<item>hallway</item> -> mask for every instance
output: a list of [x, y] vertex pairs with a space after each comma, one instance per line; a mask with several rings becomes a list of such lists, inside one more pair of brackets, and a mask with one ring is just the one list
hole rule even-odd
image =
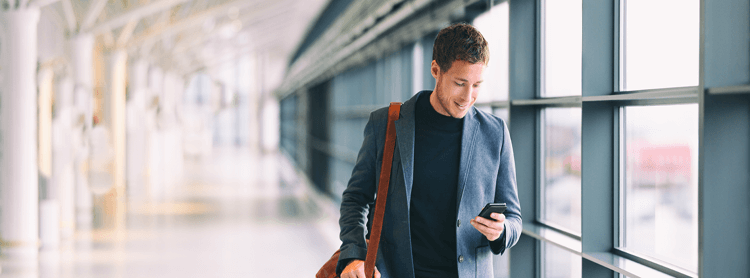
[[[222, 148], [215, 149], [210, 157], [186, 159], [183, 178], [176, 187], [161, 189], [162, 195], [149, 202], [129, 200], [126, 218], [126, 228], [121, 230], [100, 228], [76, 233], [75, 246], [63, 247], [61, 251], [40, 251], [39, 266], [21, 266], [3, 260], [1, 277], [308, 277], [314, 274], [331, 253], [338, 247], [338, 210], [331, 201], [320, 197], [296, 175], [294, 168], [281, 154], [262, 155], [248, 149]], [[107, 217], [96, 217], [107, 213], [96, 213], [95, 222], [100, 223]], [[151, 187], [152, 197], [159, 191]], [[102, 211], [98, 205], [95, 212]]]

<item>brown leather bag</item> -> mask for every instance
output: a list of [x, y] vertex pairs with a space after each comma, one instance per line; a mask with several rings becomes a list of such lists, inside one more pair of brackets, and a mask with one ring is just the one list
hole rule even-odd
[[[382, 226], [390, 178], [391, 169], [396, 137], [395, 122], [399, 117], [401, 103], [397, 102], [392, 102], [389, 107], [388, 118], [388, 123], [386, 131], [386, 137], [381, 170], [379, 184], [373, 218], [372, 229], [368, 243], [368, 250], [365, 262], [365, 271], [366, 277], [373, 277], [375, 264]], [[316, 275], [316, 278], [336, 278], [336, 268], [340, 253], [338, 249], [325, 264], [321, 268]]]

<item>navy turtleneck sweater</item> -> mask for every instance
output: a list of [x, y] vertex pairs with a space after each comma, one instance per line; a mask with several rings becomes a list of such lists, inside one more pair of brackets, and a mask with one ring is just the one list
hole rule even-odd
[[458, 176], [459, 169], [463, 120], [439, 114], [431, 105], [429, 99], [432, 92], [426, 92], [418, 98], [416, 105], [413, 182], [411, 198], [410, 223], [415, 277], [457, 277], [456, 224], [457, 213], [456, 211]]

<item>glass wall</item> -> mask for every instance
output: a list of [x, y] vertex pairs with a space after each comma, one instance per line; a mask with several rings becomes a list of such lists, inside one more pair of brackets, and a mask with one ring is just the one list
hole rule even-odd
[[473, 20], [473, 24], [482, 34], [488, 42], [490, 53], [490, 61], [485, 70], [485, 78], [479, 95], [476, 102], [481, 103], [495, 101], [508, 101], [508, 46], [508, 21], [509, 13], [507, 1], [493, 7]]
[[476, 27], [482, 34], [488, 42], [490, 53], [490, 61], [484, 73], [484, 79], [475, 107], [486, 112], [497, 116], [505, 121], [509, 126], [509, 115], [508, 111], [509, 103], [509, 34], [509, 3], [505, 1], [494, 6], [474, 19], [472, 25]]
[[541, 62], [541, 97], [581, 96], [581, 72], [582, 50], [582, 0], [563, 1], [551, 0], [542, 0]]
[[[541, 142], [539, 170], [540, 180], [540, 210], [539, 221], [549, 226], [577, 235], [581, 234], [581, 107], [564, 108], [554, 107], [543, 107], [539, 109], [541, 128], [539, 138]], [[581, 96], [582, 23], [582, 0], [570, 1], [554, 1], [550, 0], [541, 2], [540, 88], [539, 93], [540, 98]], [[573, 106], [581, 106], [577, 103]]]
[[622, 196], [621, 245], [625, 249], [678, 266], [697, 273], [698, 228], [698, 104], [683, 104], [681, 105], [631, 106], [623, 107], [623, 139]]
[[[646, 260], [683, 269], [693, 273], [698, 273], [698, 126], [699, 120], [697, 98], [690, 100], [663, 101], [666, 105], [634, 106], [622, 106], [620, 110], [621, 150], [620, 173], [620, 246], [622, 250]], [[681, 1], [667, 0], [648, 1], [634, 0], [622, 0], [620, 8], [620, 89], [626, 91], [642, 91], [646, 93], [653, 89], [674, 88], [680, 93], [689, 93], [689, 86], [697, 86], [699, 79], [699, 44], [700, 2], [696, 0]]]
[[543, 260], [542, 273], [541, 277], [546, 278], [575, 278], [582, 277], [582, 260], [580, 256], [575, 255], [569, 251], [548, 242], [541, 243], [542, 254], [544, 254]]
[[[490, 61], [484, 72], [484, 82], [482, 83], [475, 107], [480, 110], [497, 116], [502, 119], [509, 125], [509, 65], [509, 3], [506, 1], [492, 7], [487, 11], [479, 15], [472, 21], [472, 25], [479, 30], [488, 42], [490, 53]], [[510, 277], [510, 260], [511, 252], [510, 250], [501, 256], [494, 256], [494, 268], [495, 277], [499, 278]]]
[[621, 65], [622, 69], [621, 84], [621, 89], [629, 91], [637, 90], [698, 85], [699, 25], [699, 15], [700, 9], [699, 0], [621, 0]]
[[579, 235], [581, 231], [581, 117], [581, 108], [547, 108], [542, 111], [543, 115], [543, 156], [542, 161], [543, 175], [541, 195], [542, 207], [541, 220], [546, 224], [558, 227]]

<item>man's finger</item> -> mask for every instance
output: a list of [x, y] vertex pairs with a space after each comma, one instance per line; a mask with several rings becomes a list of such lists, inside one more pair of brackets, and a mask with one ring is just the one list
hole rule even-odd
[[474, 220], [475, 221], [471, 221], [471, 224], [479, 231], [483, 234], [487, 235], [490, 231], [490, 228], [485, 225]]
[[505, 219], [505, 215], [500, 213], [492, 213], [491, 216], [494, 220], [499, 221], [504, 221]]
[[374, 269], [375, 274], [374, 272], [374, 274], [375, 278], [380, 278], [381, 276], [380, 272], [378, 271], [376, 267]]
[[472, 219], [471, 223], [477, 230], [488, 238], [488, 240], [494, 240], [498, 238], [499, 238], [500, 234], [501, 234], [502, 230], [497, 231], [499, 230], [492, 228], [488, 227]]
[[487, 227], [489, 227], [493, 229], [497, 229], [500, 230], [504, 226], [503, 222], [499, 221], [495, 221], [487, 219], [481, 217], [477, 217], [473, 220], [479, 224], [481, 224]]

